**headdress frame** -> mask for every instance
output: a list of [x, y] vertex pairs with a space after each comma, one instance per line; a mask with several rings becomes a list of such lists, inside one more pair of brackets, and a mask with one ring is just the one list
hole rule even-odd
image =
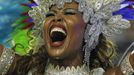
[[[84, 37], [85, 41], [85, 47], [84, 45], [83, 49], [85, 52], [85, 56], [84, 63], [88, 65], [89, 65], [90, 52], [97, 46], [99, 40], [99, 36], [101, 33], [106, 37], [112, 36], [112, 35], [116, 34], [121, 33], [122, 30], [130, 27], [130, 24], [128, 20], [122, 19], [122, 17], [121, 15], [117, 15], [113, 16], [112, 13], [115, 11], [120, 9], [120, 2], [122, 2], [122, 0], [74, 0], [75, 1], [79, 3], [78, 10], [79, 12], [83, 12], [83, 19], [86, 24], [87, 22], [87, 26], [86, 28]], [[42, 27], [42, 23], [44, 22], [46, 16], [45, 16], [49, 10], [49, 7], [55, 4], [60, 8], [62, 8], [63, 7], [65, 3], [71, 3], [73, 0], [35, 0], [35, 2], [39, 5], [31, 8], [33, 8], [33, 9], [29, 11], [29, 15], [33, 18], [35, 24], [34, 29], [38, 31], [41, 31]], [[36, 33], [35, 36], [39, 34], [37, 33]]]

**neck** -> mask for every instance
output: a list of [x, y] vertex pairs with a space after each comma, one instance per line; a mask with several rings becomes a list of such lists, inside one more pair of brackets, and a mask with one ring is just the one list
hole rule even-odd
[[74, 66], [75, 67], [84, 65], [83, 64], [83, 60], [82, 53], [80, 52], [76, 54], [76, 55], [69, 58], [63, 59], [50, 59], [50, 62], [49, 63], [54, 65], [55, 66], [59, 65], [59, 67], [63, 67], [62, 66], [66, 68], [66, 67], [70, 67]]

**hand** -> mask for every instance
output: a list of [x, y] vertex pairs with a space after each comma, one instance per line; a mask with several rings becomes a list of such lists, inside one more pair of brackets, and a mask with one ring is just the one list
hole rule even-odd
[[120, 68], [118, 67], [114, 67], [116, 68], [111, 68], [107, 70], [106, 71], [104, 74], [105, 75], [123, 75], [123, 74]]
[[0, 57], [2, 53], [3, 52], [4, 46], [0, 44]]
[[129, 58], [130, 63], [133, 69], [134, 69], [134, 50], [133, 50]]

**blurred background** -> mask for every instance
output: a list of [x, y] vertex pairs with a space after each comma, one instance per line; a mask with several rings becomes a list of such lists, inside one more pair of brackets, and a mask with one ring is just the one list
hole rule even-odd
[[5, 45], [6, 47], [10, 47], [8, 43], [7, 42], [9, 38], [10, 40], [10, 36], [9, 36], [15, 28], [14, 26], [13, 28], [13, 24], [20, 16], [20, 15], [24, 10], [24, 8], [19, 4], [27, 2], [27, 0], [0, 0], [0, 43]]

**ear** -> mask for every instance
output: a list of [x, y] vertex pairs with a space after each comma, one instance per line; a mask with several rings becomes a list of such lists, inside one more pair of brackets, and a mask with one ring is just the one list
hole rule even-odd
[[133, 69], [134, 69], [134, 50], [133, 50], [129, 58], [130, 63]]

